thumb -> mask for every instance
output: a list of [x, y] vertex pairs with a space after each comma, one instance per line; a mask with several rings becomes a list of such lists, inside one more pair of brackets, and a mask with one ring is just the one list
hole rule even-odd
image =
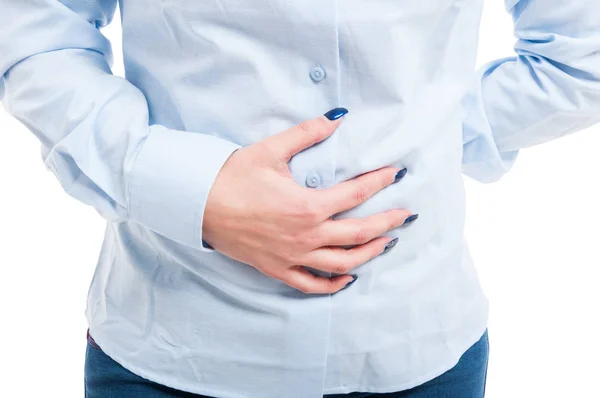
[[266, 143], [280, 153], [285, 160], [288, 160], [296, 154], [307, 148], [312, 146], [324, 140], [333, 134], [333, 133], [341, 123], [343, 116], [348, 112], [347, 108], [335, 108], [316, 118], [302, 122], [298, 125], [266, 139]]

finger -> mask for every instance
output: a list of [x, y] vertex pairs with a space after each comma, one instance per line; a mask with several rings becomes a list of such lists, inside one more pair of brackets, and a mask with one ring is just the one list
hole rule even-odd
[[283, 158], [281, 160], [288, 160], [296, 154], [307, 148], [312, 146], [324, 140], [332, 134], [340, 124], [343, 116], [348, 112], [345, 108], [335, 108], [325, 114], [314, 119], [305, 121], [300, 124], [264, 140], [264, 144], [270, 147]]
[[406, 174], [406, 169], [402, 169], [391, 167], [385, 167], [361, 175], [355, 178], [318, 191], [318, 195], [322, 206], [330, 214], [335, 214], [355, 207], [364, 202], [378, 192], [388, 186], [402, 179]]
[[403, 209], [395, 209], [362, 218], [350, 218], [335, 220], [329, 220], [321, 224], [318, 228], [317, 235], [320, 246], [335, 246], [360, 245], [368, 242], [375, 238], [403, 225], [407, 218], [411, 216], [411, 212]]
[[339, 274], [345, 274], [357, 267], [382, 254], [386, 251], [386, 246], [391, 243], [392, 248], [398, 239], [385, 236], [377, 238], [365, 244], [356, 246], [350, 249], [346, 249], [339, 247], [330, 247], [317, 249], [302, 257], [303, 264], [312, 268], [328, 272]]
[[282, 281], [290, 286], [307, 294], [332, 294], [344, 288], [355, 280], [355, 277], [348, 275], [343, 275], [330, 278], [314, 275], [306, 269], [301, 266], [298, 266], [288, 269]]

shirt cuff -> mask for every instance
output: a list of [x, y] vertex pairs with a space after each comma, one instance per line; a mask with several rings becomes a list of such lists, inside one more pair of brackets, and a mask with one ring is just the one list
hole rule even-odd
[[233, 152], [242, 147], [229, 141], [210, 135], [169, 129], [159, 125], [153, 125], [134, 165], [130, 181], [129, 204], [129, 215], [132, 220], [174, 241], [200, 250], [210, 252], [214, 250], [202, 240], [202, 226], [205, 207], [209, 192], [222, 166]]

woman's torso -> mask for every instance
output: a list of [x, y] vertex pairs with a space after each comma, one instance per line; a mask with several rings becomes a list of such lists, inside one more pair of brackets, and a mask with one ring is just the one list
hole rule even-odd
[[410, 388], [444, 372], [483, 334], [487, 320], [487, 302], [480, 289], [463, 236], [464, 191], [461, 173], [462, 119], [460, 100], [468, 88], [475, 61], [481, 0], [447, 0], [309, 1], [275, 0], [122, 0], [123, 44], [127, 78], [145, 93], [150, 108], [151, 122], [172, 128], [216, 135], [247, 146], [337, 106], [347, 107], [350, 112], [332, 138], [295, 156], [289, 165], [295, 180], [304, 186], [307, 176], [317, 174], [321, 189], [385, 165], [408, 167], [409, 173], [401, 183], [388, 187], [366, 203], [337, 217], [361, 217], [401, 206], [419, 214], [419, 221], [408, 227], [389, 232], [400, 239], [396, 249], [356, 269], [359, 280], [350, 288], [331, 296], [308, 296], [216, 252], [201, 252], [176, 243], [131, 222], [109, 223], [89, 296], [87, 313], [92, 333], [107, 354], [140, 376], [180, 389], [211, 396], [266, 398], [308, 398], [357, 390], [381, 392]]

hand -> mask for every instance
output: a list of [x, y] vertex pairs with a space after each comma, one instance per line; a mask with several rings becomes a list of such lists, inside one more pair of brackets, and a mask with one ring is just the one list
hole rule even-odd
[[[254, 267], [263, 273], [303, 292], [324, 294], [337, 292], [354, 280], [353, 275], [342, 275], [329, 278], [315, 275], [302, 266], [339, 274], [346, 274], [354, 268], [381, 254], [393, 238], [380, 235], [402, 225], [411, 214], [405, 210], [391, 210], [360, 219], [331, 220], [333, 215], [361, 204], [377, 192], [393, 183], [405, 173], [396, 168], [388, 167], [367, 173], [329, 188], [317, 190], [300, 186], [293, 179], [287, 163], [295, 154], [329, 137], [339, 125], [342, 119], [333, 120], [320, 116], [250, 146], [244, 147], [233, 153], [221, 169], [208, 196], [203, 223], [203, 239], [221, 253]], [[354, 246], [347, 250], [340, 246]]]

